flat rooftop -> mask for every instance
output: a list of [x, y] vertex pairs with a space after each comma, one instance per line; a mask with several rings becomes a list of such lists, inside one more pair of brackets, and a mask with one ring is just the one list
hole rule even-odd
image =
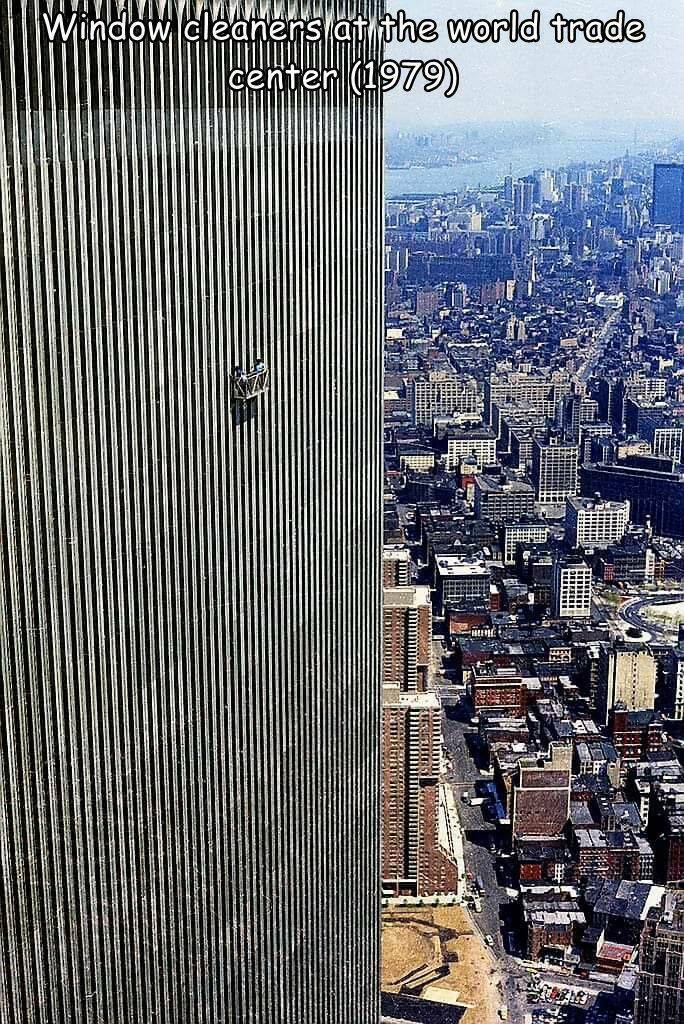
[[602, 511], [617, 512], [625, 510], [629, 503], [626, 501], [616, 501], [576, 496], [567, 496], [566, 501], [567, 505], [578, 511]]
[[385, 608], [406, 608], [428, 606], [430, 605], [430, 588], [427, 586], [409, 586], [405, 587], [393, 587], [384, 589], [383, 603]]
[[448, 577], [463, 577], [474, 576], [489, 577], [489, 570], [483, 563], [479, 562], [466, 561], [457, 556], [440, 556], [437, 561], [437, 570], [441, 576]]

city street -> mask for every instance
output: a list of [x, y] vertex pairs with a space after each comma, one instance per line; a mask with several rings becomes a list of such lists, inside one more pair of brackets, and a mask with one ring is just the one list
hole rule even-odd
[[470, 724], [468, 707], [463, 699], [465, 687], [455, 683], [455, 676], [443, 638], [437, 631], [432, 641], [431, 674], [432, 684], [442, 700], [444, 711], [442, 723], [446, 777], [445, 781], [451, 789], [461, 826], [463, 852], [466, 872], [472, 883], [479, 877], [483, 880], [486, 896], [482, 901], [482, 911], [472, 913], [474, 923], [484, 936], [491, 935], [494, 941], [493, 950], [498, 957], [504, 952], [503, 931], [510, 931], [507, 925], [512, 913], [504, 911], [502, 922], [499, 907], [508, 907], [512, 902], [497, 879], [496, 860], [490, 847], [496, 848], [498, 837], [495, 825], [484, 817], [482, 805], [471, 806], [462, 801], [463, 794], [469, 793], [472, 798], [480, 795], [480, 787], [489, 779], [480, 770], [473, 757], [476, 750], [478, 730]]
[[450, 709], [443, 717], [443, 732], [445, 747], [450, 766], [447, 777], [454, 793], [463, 831], [466, 872], [474, 879], [480, 876], [484, 883], [486, 897], [482, 902], [482, 912], [473, 914], [474, 922], [484, 935], [491, 934], [495, 941], [495, 949], [500, 944], [501, 934], [498, 905], [509, 902], [507, 895], [497, 882], [494, 857], [489, 847], [497, 841], [496, 827], [483, 816], [482, 806], [469, 806], [463, 802], [462, 795], [467, 792], [472, 796], [476, 795], [476, 785], [486, 781], [486, 777], [481, 775], [470, 754], [468, 745], [477, 735], [477, 730], [454, 717], [461, 709]]
[[670, 633], [677, 632], [674, 626], [669, 629], [649, 619], [644, 619], [641, 612], [646, 608], [653, 606], [676, 604], [684, 600], [684, 592], [673, 592], [666, 595], [660, 595], [643, 598], [636, 598], [622, 605], [618, 611], [618, 615], [621, 620], [630, 626], [643, 631], [659, 639], [663, 639]]
[[[471, 907], [471, 918], [474, 926], [484, 937], [490, 935], [494, 941], [490, 951], [500, 973], [510, 1021], [522, 1024], [532, 1007], [527, 1001], [527, 992], [531, 979], [535, 979], [535, 985], [564, 988], [583, 988], [591, 997], [585, 1007], [574, 1007], [573, 1016], [581, 1021], [591, 1008], [594, 998], [611, 987], [576, 979], [568, 972], [523, 960], [515, 900], [508, 894], [501, 873], [509, 860], [503, 857], [495, 858], [489, 847], [494, 844], [500, 847], [501, 838], [495, 825], [484, 816], [482, 805], [474, 806], [466, 804], [462, 799], [464, 792], [476, 797], [482, 784], [489, 780], [476, 761], [478, 729], [470, 724], [470, 709], [463, 700], [456, 706], [446, 708], [443, 717], [444, 756], [446, 767], [446, 784], [451, 788], [460, 821], [466, 872], [470, 891], [474, 891], [474, 880], [479, 877], [484, 885], [485, 894], [481, 900], [481, 913]], [[441, 639], [433, 641], [434, 684], [436, 689], [444, 687], [450, 697], [453, 691], [449, 677], [438, 675], [443, 650]]]
[[586, 359], [582, 368], [576, 373], [576, 380], [585, 385], [591, 376], [611, 338], [621, 318], [621, 309], [611, 313], [599, 331], [594, 342], [586, 354]]

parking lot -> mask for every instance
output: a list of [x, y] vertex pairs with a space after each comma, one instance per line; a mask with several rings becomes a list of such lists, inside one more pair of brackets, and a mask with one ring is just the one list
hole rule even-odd
[[528, 1008], [528, 1017], [532, 1024], [614, 1024], [618, 1009], [616, 1000], [613, 993], [593, 987], [588, 987], [579, 979], [573, 979], [573, 983], [569, 985], [546, 980], [542, 974], [529, 979], [527, 992]]
[[546, 1013], [555, 1018], [559, 1017], [563, 1008], [570, 1007], [586, 1007], [593, 999], [586, 990], [573, 987], [568, 987], [546, 983], [542, 979], [532, 978], [528, 985], [528, 1002], [534, 1004], [540, 1004], [538, 1011], [541, 1020]]

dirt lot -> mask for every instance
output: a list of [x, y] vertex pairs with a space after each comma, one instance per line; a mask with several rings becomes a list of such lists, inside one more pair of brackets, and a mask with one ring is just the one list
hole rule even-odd
[[383, 927], [383, 945], [382, 949], [383, 965], [383, 988], [387, 990], [396, 988], [399, 992], [401, 979], [422, 967], [432, 966], [439, 967], [443, 961], [438, 934], [431, 926], [398, 922], [388, 927]]
[[397, 991], [398, 980], [422, 966], [433, 966], [441, 964], [448, 969], [448, 974], [439, 978], [431, 978], [422, 994], [439, 1001], [441, 992], [445, 1001], [451, 1001], [458, 992], [458, 1003], [469, 1007], [462, 1024], [494, 1024], [498, 1019], [498, 1010], [502, 1002], [496, 963], [472, 923], [468, 914], [461, 906], [429, 909], [425, 908], [390, 908], [383, 913], [383, 948], [382, 981], [384, 991]]

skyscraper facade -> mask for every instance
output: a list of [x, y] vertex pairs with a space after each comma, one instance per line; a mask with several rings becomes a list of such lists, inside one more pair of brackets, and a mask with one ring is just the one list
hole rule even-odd
[[565, 522], [566, 539], [571, 547], [594, 548], [607, 546], [621, 539], [627, 530], [630, 511], [629, 502], [613, 502], [603, 501], [599, 496], [592, 499], [570, 496], [566, 499]]
[[[367, 42], [352, 44], [187, 44], [175, 30], [165, 44], [48, 42], [38, 16], [72, 5], [13, 0], [0, 11], [0, 673], [4, 697], [0, 756], [0, 1022], [287, 1024], [377, 1020], [379, 1003], [380, 632], [382, 150], [380, 102], [372, 92], [356, 99], [348, 86], [350, 64], [376, 55], [378, 3], [359, 4], [372, 23]], [[280, 65], [289, 62], [341, 69], [327, 92], [230, 92], [226, 71], [241, 64]], [[207, 3], [215, 15], [314, 16], [307, 3], [238, 5]], [[128, 16], [188, 18], [198, 4], [133, 1]], [[118, 17], [119, 4], [105, 0], [96, 11], [104, 20]], [[349, 14], [344, 3], [332, 3], [325, 18]]]
[[556, 618], [587, 618], [591, 617], [592, 599], [592, 568], [580, 557], [559, 555], [554, 559], [553, 574], [553, 602], [552, 613]]

